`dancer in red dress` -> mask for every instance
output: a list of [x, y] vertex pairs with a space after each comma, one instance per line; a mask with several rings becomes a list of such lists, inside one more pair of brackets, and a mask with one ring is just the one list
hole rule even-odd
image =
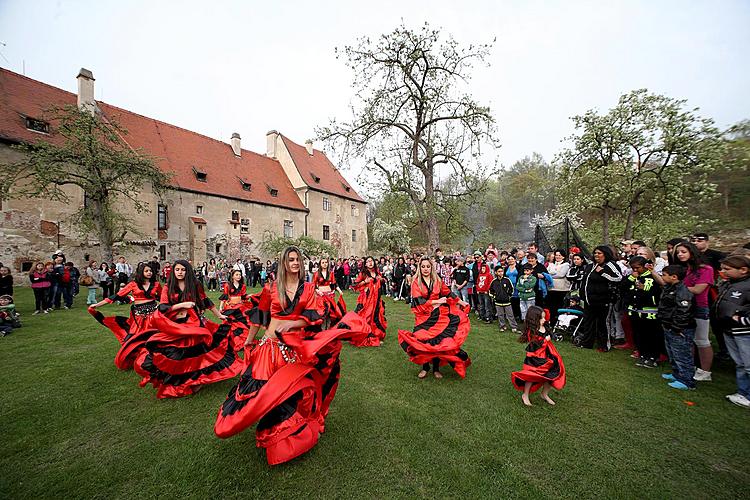
[[[336, 280], [330, 268], [330, 262], [328, 258], [322, 258], [319, 263], [319, 270], [313, 276], [312, 282], [315, 286], [316, 292], [319, 298], [319, 309], [323, 318], [322, 328], [326, 329], [340, 320], [346, 314], [347, 310], [346, 304], [343, 298], [343, 294], [336, 282]], [[340, 293], [337, 301], [336, 299], [336, 292]]]
[[449, 364], [461, 378], [466, 376], [466, 368], [472, 363], [469, 357], [461, 347], [470, 332], [470, 322], [468, 318], [469, 304], [457, 298], [443, 282], [435, 270], [434, 264], [427, 256], [420, 259], [418, 275], [414, 277], [411, 286], [411, 307], [415, 317], [415, 326], [413, 331], [398, 330], [399, 343], [412, 362], [422, 366], [417, 378], [424, 379], [429, 372], [431, 363], [435, 378], [443, 378], [439, 367]]
[[[256, 445], [265, 449], [269, 465], [281, 464], [303, 454], [314, 447], [324, 429], [325, 418], [338, 386], [341, 341], [365, 336], [370, 332], [367, 324], [357, 314], [349, 313], [331, 330], [318, 331], [322, 320], [318, 312], [318, 304], [313, 283], [304, 283], [299, 249], [290, 246], [283, 252], [276, 282], [266, 285], [257, 297], [257, 305], [249, 315], [252, 324], [245, 354], [246, 368], [237, 385], [231, 389], [218, 414], [214, 430], [218, 437], [227, 438], [256, 423]], [[260, 327], [266, 329], [260, 341], [253, 339]]]
[[[162, 288], [153, 269], [147, 262], [138, 266], [133, 280], [114, 294], [89, 307], [88, 312], [98, 321], [112, 332], [120, 343], [121, 347], [114, 360], [115, 365], [122, 370], [130, 370], [148, 338], [157, 330], [153, 325], [152, 318], [158, 307], [158, 301]], [[105, 317], [97, 308], [116, 301], [123, 304], [131, 303], [130, 317], [116, 316]]]
[[523, 334], [519, 338], [519, 342], [528, 342], [526, 349], [526, 356], [522, 369], [511, 374], [512, 383], [517, 390], [523, 391], [522, 400], [524, 405], [531, 406], [529, 395], [541, 388], [541, 398], [551, 405], [556, 404], [548, 395], [551, 386], [560, 391], [565, 385], [566, 377], [564, 364], [545, 327], [546, 317], [544, 310], [537, 306], [530, 306], [526, 315]]
[[232, 346], [230, 324], [225, 322], [219, 325], [203, 318], [203, 311], [209, 309], [222, 321], [226, 319], [206, 295], [201, 285], [196, 279], [192, 266], [186, 260], [176, 260], [168, 281], [162, 292], [158, 310], [153, 315], [152, 324], [158, 331], [151, 335], [134, 364], [135, 371], [142, 376], [141, 386], [151, 383], [157, 390], [157, 398], [186, 396], [196, 392], [204, 385], [234, 377], [241, 371], [242, 365]]
[[367, 257], [364, 262], [364, 267], [354, 283], [352, 288], [359, 293], [355, 310], [370, 326], [372, 333], [360, 343], [354, 343], [357, 347], [370, 346], [380, 346], [386, 335], [387, 321], [385, 315], [385, 307], [382, 298], [382, 284], [383, 278], [379, 272], [373, 257]]
[[226, 316], [226, 320], [231, 326], [233, 346], [236, 352], [242, 350], [247, 337], [250, 325], [246, 316], [251, 307], [249, 302], [250, 297], [247, 293], [241, 270], [235, 270], [231, 272], [230, 280], [223, 285], [222, 290], [223, 294], [219, 296], [220, 304], [219, 311]]

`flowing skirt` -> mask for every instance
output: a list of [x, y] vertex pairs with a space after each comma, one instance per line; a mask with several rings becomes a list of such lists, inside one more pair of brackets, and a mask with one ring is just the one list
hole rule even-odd
[[511, 379], [514, 386], [518, 391], [523, 391], [526, 382], [532, 382], [531, 392], [537, 391], [545, 382], [550, 383], [553, 388], [560, 390], [565, 386], [566, 380], [565, 368], [562, 359], [553, 343], [545, 340], [540, 347], [535, 349], [533, 344], [529, 344], [527, 348], [527, 353], [521, 370], [512, 372]]
[[131, 312], [129, 317], [119, 316], [105, 316], [99, 311], [89, 306], [88, 312], [101, 324], [107, 328], [115, 335], [121, 346], [114, 359], [114, 363], [118, 369], [125, 370], [132, 369], [135, 360], [141, 353], [147, 340], [158, 330], [152, 320], [158, 304], [155, 302], [131, 305]]

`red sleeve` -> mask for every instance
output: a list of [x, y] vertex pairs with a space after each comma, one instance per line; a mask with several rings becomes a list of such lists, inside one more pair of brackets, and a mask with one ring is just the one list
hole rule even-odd
[[133, 280], [124, 287], [119, 290], [109, 297], [105, 299], [108, 303], [112, 303], [116, 300], [122, 303], [127, 303], [128, 301], [124, 300], [128, 295], [136, 290], [136, 284]]
[[416, 279], [412, 281], [411, 288], [411, 305], [412, 311], [416, 314], [430, 314], [433, 308], [432, 305], [428, 304], [429, 300], [429, 292], [421, 286], [421, 280]]
[[164, 286], [161, 291], [160, 299], [160, 303], [165, 304], [167, 304], [171, 305], [168, 288], [167, 286]]
[[310, 325], [316, 325], [321, 324], [323, 320], [318, 311], [318, 299], [315, 291], [315, 287], [311, 284], [305, 284], [305, 291], [302, 298], [305, 298], [304, 304], [301, 313], [301, 318], [306, 321]]
[[439, 295], [441, 297], [447, 297], [452, 295], [452, 293], [450, 289], [445, 283], [441, 281], [441, 287]]
[[271, 286], [269, 283], [259, 292], [248, 297], [252, 307], [246, 314], [249, 322], [253, 325], [260, 327], [266, 327], [270, 322], [271, 296]]

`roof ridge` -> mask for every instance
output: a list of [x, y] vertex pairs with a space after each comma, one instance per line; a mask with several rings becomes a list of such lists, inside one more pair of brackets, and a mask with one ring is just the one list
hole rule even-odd
[[[125, 113], [128, 113], [149, 120], [202, 137], [221, 144], [231, 147], [231, 144], [195, 131], [155, 118], [141, 114], [101, 100], [95, 100], [96, 103], [100, 103]], [[32, 82], [43, 85], [49, 88], [66, 93], [77, 98], [77, 94], [48, 83], [15, 72], [9, 69], [0, 66], [0, 70]], [[266, 156], [247, 149], [241, 148], [241, 151], [245, 151], [261, 157], [270, 159], [276, 161]]]

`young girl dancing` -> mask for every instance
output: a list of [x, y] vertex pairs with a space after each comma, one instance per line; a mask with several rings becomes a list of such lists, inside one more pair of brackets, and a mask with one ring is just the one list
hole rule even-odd
[[[333, 273], [330, 268], [330, 263], [329, 259], [324, 257], [319, 261], [319, 269], [313, 274], [312, 283], [315, 285], [316, 293], [319, 298], [319, 310], [322, 311], [323, 320], [322, 329], [327, 329], [343, 318], [347, 311], [346, 305], [343, 298], [343, 294], [337, 283]], [[336, 299], [336, 292], [340, 293], [337, 301]]]
[[383, 278], [380, 273], [373, 257], [367, 257], [364, 262], [362, 270], [353, 284], [353, 290], [360, 291], [355, 312], [361, 316], [370, 326], [372, 333], [359, 344], [353, 344], [358, 347], [369, 346], [380, 346], [386, 335], [387, 321], [385, 315], [385, 307], [382, 298], [382, 282]]
[[526, 314], [524, 331], [519, 338], [519, 342], [528, 342], [526, 349], [526, 356], [522, 369], [511, 374], [512, 383], [517, 390], [523, 391], [522, 400], [524, 405], [531, 406], [529, 398], [530, 393], [542, 388], [541, 398], [551, 405], [556, 404], [549, 396], [550, 387], [560, 390], [564, 387], [566, 380], [564, 364], [552, 341], [545, 327], [546, 320], [544, 310], [537, 306], [530, 306]]

